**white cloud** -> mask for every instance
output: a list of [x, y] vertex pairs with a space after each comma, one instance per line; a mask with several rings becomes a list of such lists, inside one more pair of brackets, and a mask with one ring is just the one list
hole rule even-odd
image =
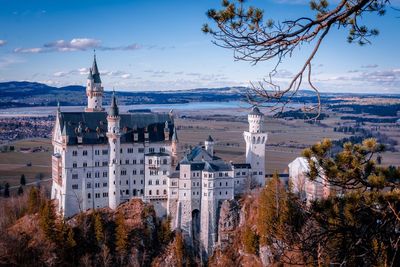
[[370, 64], [366, 65], [362, 65], [361, 68], [376, 68], [379, 66], [376, 64]]
[[89, 49], [96, 49], [106, 51], [118, 51], [116, 50], [124, 51], [128, 51], [140, 49], [143, 47], [140, 45], [135, 43], [125, 46], [117, 46], [113, 47], [103, 46], [100, 40], [89, 38], [74, 38], [70, 40], [59, 40], [51, 42], [45, 44], [41, 47], [25, 48], [15, 48], [14, 51], [16, 53], [34, 53], [57, 52], [66, 52], [85, 51]]
[[5, 45], [7, 42], [4, 40], [0, 40], [0, 47]]

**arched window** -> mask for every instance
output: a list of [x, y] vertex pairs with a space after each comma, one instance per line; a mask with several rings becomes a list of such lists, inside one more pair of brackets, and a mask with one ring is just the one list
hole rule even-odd
[[157, 178], [156, 183], [156, 185], [159, 185], [159, 180]]
[[163, 164], [166, 165], [167, 163], [167, 159], [163, 159]]
[[149, 190], [149, 195], [152, 195], [152, 190]]
[[152, 164], [152, 159], [149, 159], [149, 164]]
[[156, 190], [156, 195], [159, 195], [159, 190]]
[[164, 189], [163, 194], [166, 195], [167, 194], [167, 190]]
[[133, 189], [133, 196], [136, 196], [137, 194], [137, 190], [135, 189]]

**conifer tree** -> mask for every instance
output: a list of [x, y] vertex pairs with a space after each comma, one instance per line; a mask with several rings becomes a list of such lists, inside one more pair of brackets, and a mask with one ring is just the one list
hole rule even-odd
[[103, 242], [104, 238], [104, 233], [103, 224], [100, 213], [99, 212], [95, 212], [93, 213], [94, 219], [94, 226], [95, 236], [98, 243], [100, 244]]
[[260, 245], [269, 245], [277, 239], [281, 239], [284, 237], [286, 230], [285, 224], [288, 219], [288, 196], [284, 186], [280, 180], [277, 173], [275, 172], [271, 180], [267, 184], [267, 185], [261, 192], [259, 199], [259, 206], [257, 220], [257, 228], [260, 235]]
[[242, 241], [244, 248], [245, 252], [247, 253], [256, 254], [254, 255], [258, 254], [259, 241], [259, 237], [257, 235], [254, 230], [252, 230], [250, 226], [246, 226], [243, 231], [242, 234]]
[[22, 174], [20, 178], [20, 184], [21, 186], [25, 186], [26, 184], [26, 178], [24, 174]]
[[115, 223], [116, 223], [115, 236], [116, 250], [121, 256], [125, 255], [127, 246], [127, 231], [124, 217], [122, 213], [118, 213], [116, 216]]
[[8, 182], [5, 184], [4, 191], [4, 197], [9, 197], [10, 195], [9, 186], [10, 188], [10, 186]]
[[29, 191], [28, 200], [28, 213], [32, 214], [37, 212], [40, 206], [40, 194], [39, 190], [35, 187], [31, 187]]
[[39, 222], [40, 226], [46, 237], [48, 239], [52, 241], [55, 241], [56, 237], [56, 229], [55, 214], [53, 205], [51, 201], [50, 200], [46, 200], [42, 205], [41, 209], [40, 207]]

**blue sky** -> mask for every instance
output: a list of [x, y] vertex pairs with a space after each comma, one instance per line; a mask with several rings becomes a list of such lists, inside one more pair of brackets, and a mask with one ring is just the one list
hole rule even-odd
[[[73, 84], [85, 84], [88, 69], [91, 65], [93, 54], [93, 48], [96, 48], [99, 67], [106, 90], [154, 90], [171, 90], [203, 87], [248, 86], [250, 81], [260, 80], [268, 74], [273, 62], [264, 62], [254, 66], [246, 62], [234, 61], [232, 52], [215, 46], [211, 42], [211, 37], [203, 34], [200, 29], [203, 23], [208, 22], [205, 13], [210, 7], [219, 7], [220, 0], [119, 1], [103, 0], [68, 1], [14, 0], [0, 0], [0, 81], [23, 80], [43, 82], [50, 85], [61, 86]], [[333, 30], [323, 44], [314, 61], [314, 82], [323, 91], [374, 92], [400, 93], [400, 50], [397, 46], [400, 42], [400, 12], [389, 9], [385, 17], [366, 16], [364, 21], [376, 25], [380, 31], [380, 35], [372, 40], [373, 44], [362, 47], [346, 42], [347, 31]], [[307, 0], [248, 0], [250, 4], [261, 7], [269, 17], [279, 20], [295, 18], [301, 15], [310, 15]], [[287, 58], [281, 66], [279, 76], [283, 85], [298, 68], [309, 51], [309, 47], [304, 47], [291, 58]], [[393, 0], [394, 5], [399, 6], [400, 0]]]

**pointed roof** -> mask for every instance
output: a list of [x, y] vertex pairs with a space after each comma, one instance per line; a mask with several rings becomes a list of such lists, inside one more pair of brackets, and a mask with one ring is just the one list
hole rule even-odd
[[119, 110], [116, 99], [115, 95], [115, 91], [113, 91], [112, 99], [110, 108], [108, 114], [110, 116], [119, 116]]
[[210, 134], [206, 140], [208, 142], [214, 142], [213, 138], [212, 138]]
[[93, 79], [92, 70], [93, 69], [89, 68], [89, 73], [87, 79], [92, 80]]
[[94, 58], [92, 68], [91, 67], [92, 75], [93, 79], [95, 83], [101, 83], [100, 75], [97, 64], [96, 58], [96, 54], [94, 54]]
[[263, 116], [263, 112], [262, 114], [261, 112], [257, 106], [254, 106], [249, 114], [250, 115], [256, 115]]
[[178, 142], [178, 137], [177, 136], [176, 129], [174, 126], [173, 130], [172, 141]]

